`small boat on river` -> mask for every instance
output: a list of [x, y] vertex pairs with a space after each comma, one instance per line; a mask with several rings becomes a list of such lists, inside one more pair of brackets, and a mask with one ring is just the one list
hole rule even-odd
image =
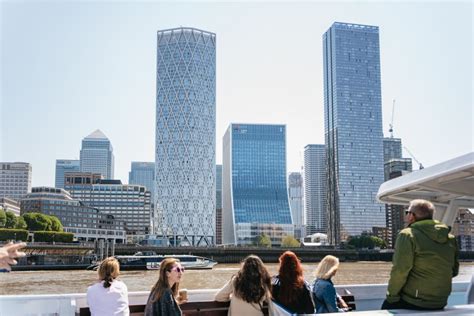
[[[217, 263], [217, 262], [209, 258], [191, 255], [158, 255], [155, 253], [146, 253], [138, 252], [133, 255], [118, 255], [114, 256], [120, 263], [120, 270], [158, 270], [162, 261], [167, 258], [174, 258], [180, 261], [180, 264], [186, 269], [212, 269]], [[87, 267], [87, 270], [97, 270], [100, 261]]]

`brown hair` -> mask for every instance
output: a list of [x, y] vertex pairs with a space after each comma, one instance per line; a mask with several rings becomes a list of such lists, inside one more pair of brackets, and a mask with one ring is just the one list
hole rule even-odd
[[323, 258], [323, 259], [318, 265], [316, 269], [315, 274], [316, 278], [328, 280], [329, 279], [335, 274], [339, 266], [339, 260], [336, 256], [328, 255]]
[[104, 285], [103, 283], [104, 288], [109, 288], [114, 279], [117, 278], [120, 273], [120, 267], [119, 263], [117, 259], [113, 257], [108, 257], [101, 262], [98, 271], [99, 279], [104, 281]]
[[279, 268], [279, 273], [278, 277], [280, 281], [279, 300], [285, 305], [290, 305], [298, 300], [298, 294], [297, 289], [301, 289], [304, 285], [304, 280], [302, 267], [300, 261], [294, 253], [290, 251], [285, 251], [279, 258], [280, 265]]
[[412, 201], [411, 200], [408, 211], [412, 213], [417, 221], [427, 219], [432, 219], [435, 209], [434, 205], [430, 202], [426, 200], [420, 199], [416, 199]]
[[262, 299], [271, 297], [271, 277], [268, 271], [259, 257], [254, 255], [250, 255], [242, 261], [242, 266], [234, 280], [234, 294], [246, 302], [251, 303], [260, 303]]
[[159, 279], [153, 287], [151, 291], [154, 295], [152, 302], [155, 302], [160, 299], [166, 290], [170, 288], [175, 298], [178, 294], [179, 288], [179, 282], [175, 283], [171, 288], [168, 281], [168, 277], [166, 273], [171, 271], [174, 266], [180, 262], [178, 259], [172, 258], [166, 258], [160, 263]]

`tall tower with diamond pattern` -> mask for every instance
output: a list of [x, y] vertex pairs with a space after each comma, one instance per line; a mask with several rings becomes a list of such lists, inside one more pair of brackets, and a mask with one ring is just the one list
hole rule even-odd
[[155, 219], [156, 233], [167, 237], [172, 245], [206, 246], [215, 244], [215, 211], [216, 205], [215, 190], [216, 186], [215, 174], [216, 78], [216, 34], [193, 28], [181, 27], [158, 31], [157, 36], [157, 77], [155, 170], [156, 174], [155, 202], [156, 208]]

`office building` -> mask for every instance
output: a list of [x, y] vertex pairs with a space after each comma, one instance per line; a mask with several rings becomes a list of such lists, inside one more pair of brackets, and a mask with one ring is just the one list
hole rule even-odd
[[401, 138], [385, 137], [383, 139], [383, 144], [384, 162], [386, 162], [390, 160], [391, 159], [397, 159], [402, 158], [402, 149]]
[[116, 219], [113, 215], [101, 213], [98, 209], [85, 205], [79, 201], [72, 198], [70, 194], [63, 189], [46, 187], [34, 187], [31, 192], [21, 201], [21, 215], [30, 212], [36, 212], [56, 216], [61, 222], [65, 232], [73, 233], [76, 240], [89, 241], [93, 241], [102, 239], [113, 241], [117, 243], [124, 243], [126, 239], [125, 237], [124, 222]]
[[253, 244], [258, 236], [263, 234], [269, 236], [273, 245], [280, 246], [283, 238], [288, 235], [294, 235], [292, 218], [288, 198], [288, 192], [286, 176], [286, 125], [231, 124], [224, 135], [223, 144], [223, 171], [222, 176], [223, 194], [223, 209], [222, 213], [223, 225], [223, 244], [247, 245]]
[[1, 197], [0, 200], [0, 209], [2, 209], [6, 212], [9, 211], [13, 213], [17, 216], [20, 216], [20, 202], [16, 200], [4, 197]]
[[127, 237], [127, 242], [138, 242], [144, 239], [146, 235], [151, 234], [151, 194], [144, 186], [136, 185], [123, 185], [120, 180], [116, 180], [100, 179], [99, 174], [87, 173], [66, 173], [65, 180], [65, 189], [70, 193], [72, 198], [76, 199], [88, 206], [99, 209], [101, 213], [113, 215], [115, 219], [123, 221]]
[[455, 235], [458, 243], [459, 250], [464, 251], [474, 251], [474, 211], [467, 209], [460, 209], [454, 222], [452, 234]]
[[105, 179], [113, 179], [114, 175], [114, 158], [112, 145], [109, 139], [100, 130], [96, 130], [82, 140], [82, 147], [80, 153], [80, 168], [81, 172], [85, 172], [98, 173], [102, 174]]
[[64, 188], [64, 176], [66, 172], [80, 172], [80, 160], [71, 160], [60, 159], [56, 160], [55, 177], [55, 187], [58, 188]]
[[332, 245], [337, 245], [351, 236], [366, 232], [370, 233], [373, 227], [385, 227], [385, 207], [376, 201], [376, 193], [384, 179], [383, 166], [383, 158], [380, 61], [379, 30], [378, 26], [373, 26], [335, 22], [323, 36], [325, 125], [325, 143], [327, 147], [328, 185], [328, 203], [329, 240]]
[[216, 165], [216, 244], [222, 244], [222, 165]]
[[0, 197], [5, 197], [10, 198], [15, 200], [19, 200], [24, 197], [27, 193], [31, 192], [32, 170], [31, 164], [23, 162], [0, 162]]
[[139, 162], [131, 161], [131, 170], [129, 173], [129, 179], [128, 183], [131, 184], [141, 185], [145, 187], [147, 191], [150, 191], [152, 198], [152, 202], [154, 201], [155, 181], [155, 162]]
[[325, 145], [317, 144], [310, 144], [304, 147], [304, 177], [305, 199], [306, 225], [306, 234], [311, 235], [318, 233], [327, 234], [327, 213], [326, 196], [327, 192], [326, 187], [327, 178], [326, 165]]
[[157, 83], [155, 176], [156, 186], [156, 202], [155, 206], [159, 225], [157, 233], [168, 238], [172, 245], [193, 246], [207, 246], [215, 244], [216, 194], [215, 169], [216, 81], [216, 34], [188, 27], [157, 31]]
[[292, 215], [294, 227], [294, 236], [297, 240], [305, 236], [304, 225], [304, 220], [303, 189], [303, 178], [301, 172], [291, 172], [288, 177], [288, 192], [289, 198], [290, 208]]

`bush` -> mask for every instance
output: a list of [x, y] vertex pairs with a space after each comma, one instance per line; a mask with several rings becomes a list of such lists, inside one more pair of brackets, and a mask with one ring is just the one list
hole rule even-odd
[[35, 242], [58, 242], [69, 243], [73, 241], [73, 237], [74, 237], [73, 233], [61, 232], [40, 231], [36, 231], [34, 234], [34, 238]]
[[26, 223], [29, 230], [32, 231], [51, 231], [52, 223], [52, 222], [49, 216], [44, 214], [32, 212], [31, 213], [27, 213], [23, 215], [23, 217]]
[[6, 221], [6, 216], [5, 212], [1, 207], [0, 209], [0, 228], [1, 228], [5, 227]]
[[28, 237], [28, 232], [27, 230], [17, 229], [8, 229], [0, 228], [0, 241], [14, 240], [19, 241], [26, 241]]
[[300, 247], [300, 242], [292, 236], [288, 235], [282, 239], [281, 247]]
[[23, 217], [21, 216], [17, 218], [17, 223], [15, 228], [18, 229], [25, 230], [27, 229], [27, 225]]

